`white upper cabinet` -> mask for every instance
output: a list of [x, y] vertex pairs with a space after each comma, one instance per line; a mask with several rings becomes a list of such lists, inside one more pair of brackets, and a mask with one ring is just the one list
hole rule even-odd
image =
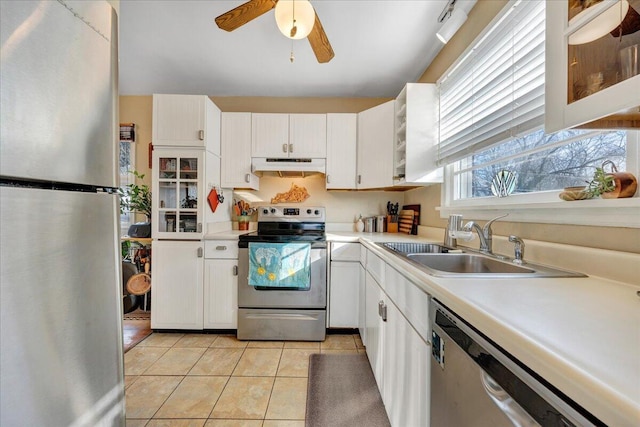
[[390, 101], [358, 113], [357, 150], [357, 189], [391, 187], [393, 184], [393, 164], [394, 160], [393, 149], [395, 130], [395, 101]]
[[256, 113], [252, 113], [252, 138], [251, 157], [268, 157], [283, 158], [288, 157], [289, 147], [289, 114]]
[[221, 139], [222, 175], [221, 179], [223, 188], [250, 188], [255, 190], [259, 190], [259, 178], [251, 172], [251, 165], [252, 117], [251, 113], [221, 113]]
[[326, 114], [286, 114], [264, 113], [253, 113], [252, 118], [252, 157], [279, 158], [326, 158]]
[[395, 186], [423, 184], [442, 182], [442, 169], [436, 165], [436, 154], [438, 139], [438, 106], [437, 89], [435, 84], [417, 83], [408, 83], [395, 100], [395, 123], [393, 181]]
[[326, 114], [290, 114], [289, 119], [289, 157], [294, 158], [326, 158], [327, 125], [326, 120]]
[[[640, 105], [640, 79], [638, 57], [640, 46], [640, 31], [613, 35], [620, 28], [608, 29], [604, 32], [596, 32], [595, 39], [583, 36], [596, 22], [597, 18], [610, 14], [621, 16], [621, 7], [630, 6], [626, 16], [631, 16], [631, 9], [640, 10], [640, 0], [631, 0], [627, 3], [613, 0], [605, 0], [586, 9], [570, 8], [571, 2], [579, 6], [580, 2], [546, 1], [545, 88], [545, 132], [552, 132], [589, 123], [585, 127], [608, 128], [640, 128], [638, 109]], [[629, 27], [624, 19], [622, 28]]]
[[356, 183], [357, 136], [357, 114], [353, 113], [337, 113], [326, 115], [327, 124], [326, 181], [326, 189], [356, 189]]
[[153, 94], [153, 115], [152, 138], [154, 146], [199, 147], [204, 147], [215, 154], [220, 156], [220, 146], [219, 142], [220, 132], [220, 109], [205, 95], [179, 95]]

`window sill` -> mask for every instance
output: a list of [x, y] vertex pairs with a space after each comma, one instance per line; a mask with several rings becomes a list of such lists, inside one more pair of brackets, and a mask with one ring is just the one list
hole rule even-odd
[[620, 199], [598, 199], [567, 202], [563, 201], [549, 201], [534, 203], [491, 203], [495, 199], [488, 199], [484, 205], [457, 205], [437, 207], [441, 218], [446, 218], [451, 214], [461, 214], [472, 219], [487, 220], [504, 213], [509, 213], [508, 221], [513, 222], [544, 223], [633, 228], [640, 228], [640, 197]]

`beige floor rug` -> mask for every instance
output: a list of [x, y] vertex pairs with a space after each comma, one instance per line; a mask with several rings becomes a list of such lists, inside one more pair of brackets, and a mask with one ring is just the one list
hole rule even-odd
[[310, 358], [306, 416], [305, 421], [306, 427], [389, 427], [390, 424], [368, 360], [365, 354], [343, 355], [319, 354], [312, 354]]

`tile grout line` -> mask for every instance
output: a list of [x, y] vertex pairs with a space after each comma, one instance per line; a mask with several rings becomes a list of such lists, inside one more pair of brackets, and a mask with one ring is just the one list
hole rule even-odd
[[[215, 408], [223, 394], [232, 377], [233, 377], [233, 373], [237, 367], [239, 363], [247, 348], [247, 346], [243, 347], [240, 356], [233, 367], [230, 374], [227, 379], [227, 380], [211, 410], [208, 415], [207, 420], [212, 419], [212, 415]], [[215, 339], [213, 343], [212, 341], [212, 346], [215, 341]], [[221, 348], [227, 348], [225, 347], [218, 347]], [[205, 423], [206, 425], [206, 420]]]

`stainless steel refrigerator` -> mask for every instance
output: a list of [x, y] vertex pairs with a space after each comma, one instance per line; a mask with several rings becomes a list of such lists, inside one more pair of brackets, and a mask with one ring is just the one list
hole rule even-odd
[[118, 233], [119, 221], [118, 197], [113, 191], [118, 184], [117, 122], [117, 15], [106, 1], [0, 1], [1, 60], [0, 65], [0, 180], [0, 298], [1, 302], [0, 325], [0, 426], [75, 426], [124, 425], [124, 402], [122, 336], [122, 296]]

